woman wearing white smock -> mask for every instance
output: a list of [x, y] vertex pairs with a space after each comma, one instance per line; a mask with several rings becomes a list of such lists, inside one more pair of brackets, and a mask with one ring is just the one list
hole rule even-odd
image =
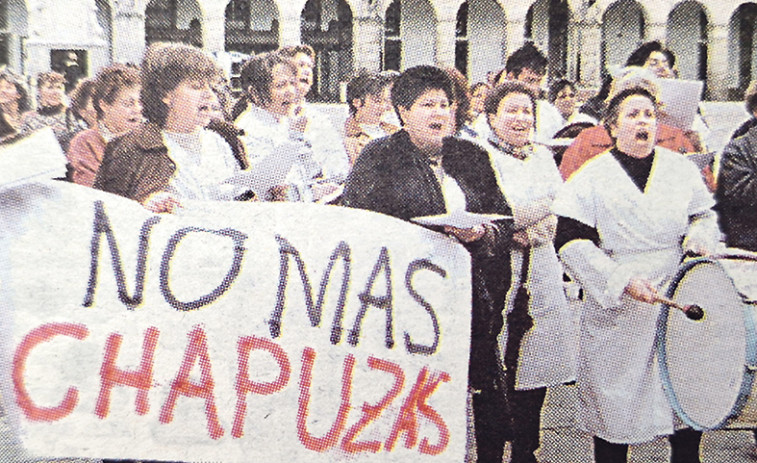
[[[486, 100], [485, 111], [491, 131], [486, 146], [504, 195], [513, 212], [515, 233], [511, 250], [512, 279], [506, 302], [508, 336], [517, 336], [508, 342], [501, 338], [501, 349], [505, 352], [509, 378], [508, 396], [511, 406], [514, 434], [511, 459], [513, 463], [537, 462], [533, 453], [539, 448], [540, 413], [547, 387], [575, 380], [577, 337], [575, 324], [563, 290], [562, 269], [555, 252], [553, 241], [557, 219], [549, 209], [562, 180], [551, 152], [546, 147], [533, 145], [530, 140], [534, 126], [535, 101], [528, 87], [518, 82], [507, 82], [492, 91]], [[520, 287], [525, 286], [529, 294], [526, 318], [530, 315], [531, 326], [520, 339], [518, 353], [518, 329], [514, 327], [516, 296]], [[522, 282], [524, 259], [528, 259], [527, 280]]]
[[646, 90], [634, 87], [621, 92], [610, 101], [605, 115], [614, 143], [614, 148], [593, 159], [571, 177], [558, 194], [552, 209], [559, 218], [556, 245], [570, 275], [582, 285], [586, 298], [582, 320], [577, 381], [579, 394], [578, 425], [594, 436], [596, 462], [626, 462], [628, 445], [651, 440], [658, 436], [671, 434], [672, 462], [699, 462], [698, 448], [701, 432], [685, 429], [674, 430], [674, 415], [664, 393], [655, 356], [656, 324], [661, 305], [651, 303], [674, 274], [685, 252], [691, 250], [704, 255], [716, 245], [719, 234], [715, 215], [711, 208], [714, 202], [694, 164], [680, 155], [654, 145], [657, 122], [657, 102]]

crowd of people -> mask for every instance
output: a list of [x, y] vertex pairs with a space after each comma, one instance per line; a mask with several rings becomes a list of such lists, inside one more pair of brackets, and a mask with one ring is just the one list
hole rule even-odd
[[[69, 97], [64, 94], [64, 76], [50, 71], [37, 77], [37, 106], [33, 111], [22, 79], [7, 70], [0, 73], [0, 135], [5, 143], [45, 126], [52, 127], [69, 161], [69, 181], [133, 199], [154, 213], [171, 213], [195, 200], [317, 202], [377, 211], [403, 220], [458, 210], [513, 216], [472, 228], [434, 227], [460, 242], [472, 254], [472, 311], [469, 379], [477, 461], [502, 463], [505, 443], [512, 442], [510, 462], [535, 462], [540, 443], [540, 416], [547, 388], [575, 381], [579, 393], [577, 424], [593, 437], [596, 463], [627, 462], [628, 446], [670, 434], [673, 463], [698, 462], [701, 432], [680, 425], [666, 399], [654, 358], [656, 323], [660, 307], [654, 303], [686, 253], [708, 255], [724, 237], [727, 245], [757, 251], [757, 84], [748, 89], [745, 104], [754, 118], [738, 129], [720, 158], [701, 169], [684, 155], [707, 150], [709, 131], [700, 116], [686, 129], [661, 124], [660, 79], [676, 79], [675, 56], [657, 41], [644, 44], [628, 58], [627, 66], [606, 79], [598, 93], [580, 104], [578, 86], [562, 78], [543, 91], [549, 60], [531, 43], [512, 53], [501, 70], [492, 70], [490, 81], [470, 84], [458, 70], [425, 65], [398, 72], [358, 72], [346, 86], [349, 115], [341, 128], [306, 98], [313, 84], [315, 56], [310, 46], [292, 46], [250, 57], [241, 70], [242, 96], [234, 99], [226, 77], [214, 61], [199, 49], [180, 44], [154, 44], [148, 49], [140, 66], [112, 65], [80, 83]], [[282, 182], [260, 193], [228, 180], [242, 172], [254, 172], [274, 159], [294, 159]], [[580, 300], [569, 301], [565, 290], [567, 278], [581, 286]]]

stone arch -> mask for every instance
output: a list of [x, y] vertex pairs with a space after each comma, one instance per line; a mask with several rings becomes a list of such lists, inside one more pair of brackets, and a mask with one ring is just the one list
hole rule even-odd
[[751, 81], [757, 79], [757, 3], [747, 2], [739, 5], [731, 15], [729, 27], [729, 56], [730, 70], [729, 74], [734, 79], [729, 97], [733, 99], [742, 99], [744, 92]]
[[26, 2], [23, 0], [7, 0], [0, 3], [0, 64], [3, 64], [20, 73], [24, 73], [23, 52], [23, 42], [28, 36], [28, 11]]
[[314, 73], [314, 82], [311, 91], [311, 98], [320, 101], [338, 102], [340, 98], [341, 83], [348, 80], [353, 71], [353, 10], [346, 0], [307, 0], [301, 14], [301, 42], [311, 46], [316, 51], [316, 59]]
[[278, 7], [273, 0], [229, 0], [224, 10], [224, 28], [225, 32], [224, 45], [224, 50], [251, 54], [274, 50], [279, 47], [279, 38], [280, 16]]
[[667, 24], [667, 47], [671, 49], [676, 57], [676, 66], [681, 78], [692, 80], [707, 80], [707, 46], [709, 22], [706, 10], [697, 0], [684, 0], [676, 5], [669, 14]]
[[566, 77], [568, 73], [568, 52], [569, 30], [571, 18], [571, 10], [567, 0], [538, 0], [531, 5], [526, 16], [525, 33], [525, 39], [534, 43], [538, 49], [545, 53], [549, 61], [549, 80]]
[[635, 0], [618, 0], [609, 5], [602, 17], [602, 75], [606, 74], [611, 67], [624, 65], [627, 58], [644, 41], [646, 26], [646, 16], [642, 5]]
[[497, 71], [502, 67], [506, 56], [506, 14], [501, 5], [495, 0], [467, 0], [468, 6], [468, 74], [471, 82], [486, 81], [488, 71]]
[[394, 0], [388, 5], [385, 15], [383, 62], [383, 68], [400, 70], [420, 64], [434, 64], [436, 53], [437, 19], [434, 7], [429, 0]]
[[196, 0], [149, 0], [145, 9], [145, 40], [147, 45], [158, 41], [179, 42], [201, 47], [203, 46], [203, 35], [202, 31], [204, 15], [202, 5]]

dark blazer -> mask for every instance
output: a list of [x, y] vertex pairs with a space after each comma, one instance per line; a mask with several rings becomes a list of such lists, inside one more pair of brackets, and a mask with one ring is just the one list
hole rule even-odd
[[105, 191], [138, 201], [143, 202], [152, 194], [165, 190], [176, 168], [175, 164], [170, 158], [164, 145], [160, 127], [155, 124], [147, 122], [134, 130], [108, 143], [104, 152], [102, 164], [97, 174], [93, 187]]
[[[407, 220], [413, 217], [446, 213], [446, 208], [441, 188], [426, 158], [412, 143], [406, 131], [402, 130], [393, 135], [373, 141], [365, 147], [347, 180], [342, 201], [345, 206], [370, 210]], [[496, 339], [503, 325], [504, 300], [510, 281], [509, 247], [512, 237], [511, 221], [498, 223], [493, 240], [483, 240], [465, 245], [472, 257], [473, 299], [470, 379], [472, 387], [480, 389], [481, 383], [500, 369], [496, 355]], [[446, 138], [442, 150], [442, 165], [446, 173], [456, 180], [466, 197], [467, 210], [471, 212], [510, 215], [511, 211], [500, 190], [486, 151], [473, 143], [455, 138]]]
[[[175, 164], [170, 158], [162, 137], [161, 128], [153, 123], [147, 122], [132, 131], [111, 141], [105, 148], [102, 164], [92, 187], [138, 201], [143, 202], [152, 194], [165, 191], [176, 169]], [[231, 145], [232, 153], [242, 169], [246, 169], [248, 165], [244, 149], [233, 131], [234, 127], [230, 124], [218, 122], [208, 127], [223, 137]]]
[[721, 229], [726, 236], [726, 245], [757, 252], [757, 127], [750, 130], [743, 136], [731, 141], [723, 150], [720, 171], [716, 189], [717, 211], [719, 212]]

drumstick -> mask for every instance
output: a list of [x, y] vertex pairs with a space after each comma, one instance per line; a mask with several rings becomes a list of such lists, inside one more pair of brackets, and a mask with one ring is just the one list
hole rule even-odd
[[704, 311], [700, 306], [696, 305], [687, 305], [683, 306], [671, 300], [666, 298], [656, 294], [654, 303], [661, 303], [666, 305], [681, 310], [685, 314], [687, 318], [697, 321], [702, 319], [705, 315]]

